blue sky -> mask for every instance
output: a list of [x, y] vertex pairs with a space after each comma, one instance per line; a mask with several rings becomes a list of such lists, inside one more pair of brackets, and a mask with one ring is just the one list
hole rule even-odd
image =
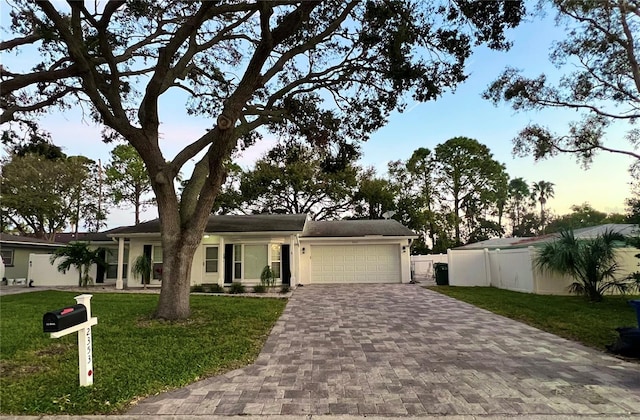
[[[515, 46], [508, 52], [496, 52], [483, 48], [478, 48], [468, 63], [469, 79], [453, 93], [447, 93], [437, 101], [420, 104], [410, 102], [405, 113], [394, 113], [385, 127], [372, 135], [371, 140], [362, 145], [363, 156], [360, 163], [365, 166], [374, 166], [380, 174], [385, 174], [388, 161], [409, 158], [413, 151], [420, 147], [434, 148], [438, 144], [458, 135], [474, 138], [489, 147], [497, 160], [505, 164], [510, 177], [522, 177], [530, 183], [541, 180], [555, 183], [555, 197], [548, 202], [548, 208], [557, 214], [568, 213], [572, 204], [589, 203], [599, 210], [607, 212], [624, 212], [624, 200], [628, 197], [630, 177], [627, 169], [633, 160], [620, 155], [598, 154], [589, 170], [583, 170], [572, 156], [563, 156], [537, 163], [531, 158], [513, 158], [511, 140], [527, 123], [536, 122], [562, 133], [570, 121], [580, 118], [578, 113], [564, 110], [547, 110], [538, 112], [516, 113], [506, 104], [497, 107], [481, 98], [481, 94], [506, 66], [523, 69], [526, 75], [535, 76], [544, 71], [556, 78], [560, 73], [549, 63], [548, 54], [553, 42], [563, 38], [563, 30], [554, 26], [552, 18], [537, 18], [509, 32]], [[103, 144], [100, 140], [100, 128], [83, 119], [80, 110], [60, 114], [56, 112], [41, 119], [41, 126], [52, 133], [52, 139], [70, 155], [81, 154], [104, 163], [108, 161], [109, 151], [115, 146]], [[184, 114], [184, 102], [173, 96], [163, 104], [162, 147], [169, 159], [212, 124], [204, 119], [195, 119]], [[274, 144], [276, 140], [266, 140], [244, 152], [238, 162], [246, 168]], [[119, 210], [114, 209], [108, 220], [109, 228], [133, 223], [133, 209]], [[608, 134], [608, 145], [627, 149], [631, 147], [622, 140], [626, 127], [617, 125]], [[151, 210], [142, 215], [143, 219], [155, 218], [157, 213]], [[10, 64], [15, 62], [15, 56], [3, 56], [2, 60]], [[31, 61], [27, 54], [17, 59]], [[3, 13], [3, 28], [7, 15]]]

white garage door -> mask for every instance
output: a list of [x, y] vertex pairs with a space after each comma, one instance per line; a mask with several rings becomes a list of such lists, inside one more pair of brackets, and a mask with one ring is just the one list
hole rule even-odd
[[324, 245], [322, 246], [310, 246], [311, 258], [311, 283], [315, 284], [324, 283], [399, 283], [401, 279], [399, 245]]

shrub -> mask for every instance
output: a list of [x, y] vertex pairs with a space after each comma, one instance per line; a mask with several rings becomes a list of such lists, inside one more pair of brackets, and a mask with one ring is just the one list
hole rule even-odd
[[224, 287], [223, 287], [218, 284], [214, 284], [210, 285], [210, 293], [223, 293], [225, 292]]
[[570, 276], [576, 281], [570, 285], [569, 292], [585, 296], [591, 301], [596, 302], [601, 301], [605, 293], [615, 290], [623, 294], [633, 287], [624, 279], [617, 279], [616, 275], [619, 269], [615, 253], [615, 242], [625, 240], [622, 235], [613, 231], [606, 231], [592, 239], [578, 240], [572, 230], [562, 231], [559, 239], [553, 242], [545, 244], [535, 259], [535, 265], [541, 271], [549, 271]]
[[229, 289], [229, 293], [234, 294], [238, 294], [245, 293], [245, 286], [240, 283], [236, 282], [235, 282], [231, 284]]
[[203, 292], [205, 291], [203, 285], [194, 285], [196, 286], [191, 286], [191, 291], [192, 293], [197, 292]]
[[280, 291], [280, 293], [285, 294], [289, 292], [291, 290], [289, 285], [282, 285]]
[[255, 293], [264, 293], [266, 292], [266, 288], [265, 285], [261, 284], [254, 286], [253, 290], [254, 290]]

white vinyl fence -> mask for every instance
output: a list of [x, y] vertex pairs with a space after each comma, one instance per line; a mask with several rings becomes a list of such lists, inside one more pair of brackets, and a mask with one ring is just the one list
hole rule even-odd
[[[491, 286], [503, 289], [527, 293], [564, 295], [568, 294], [568, 287], [574, 280], [568, 277], [546, 272], [540, 272], [535, 266], [534, 260], [537, 251], [535, 247], [502, 250], [498, 249], [489, 251], [488, 249], [462, 250], [448, 250], [448, 263], [449, 283], [453, 286]], [[619, 279], [631, 273], [639, 270], [638, 263], [634, 256], [638, 251], [633, 248], [621, 248], [616, 251], [620, 268], [618, 275]]]
[[[72, 267], [64, 273], [58, 271], [57, 267], [60, 261], [59, 259], [53, 264], [50, 263], [51, 254], [30, 254], [29, 260], [28, 277], [28, 281], [33, 280], [33, 286], [78, 286], [78, 281], [79, 275], [76, 269]], [[97, 273], [97, 269], [95, 265], [89, 269], [89, 274], [95, 282]]]
[[421, 282], [427, 282], [434, 281], [433, 263], [448, 263], [448, 256], [445, 254], [431, 254], [429, 255], [411, 255], [411, 267], [412, 279]]

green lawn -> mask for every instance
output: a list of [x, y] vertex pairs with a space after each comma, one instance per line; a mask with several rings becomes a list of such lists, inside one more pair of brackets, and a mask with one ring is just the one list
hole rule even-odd
[[158, 300], [158, 295], [138, 294], [95, 294], [92, 300], [92, 311], [99, 323], [93, 328], [94, 386], [82, 388], [78, 385], [77, 335], [73, 334], [59, 339], [52, 339], [42, 332], [42, 316], [45, 312], [76, 303], [73, 297], [79, 293], [47, 291], [1, 297], [0, 306], [0, 413], [5, 414], [79, 414], [122, 412], [132, 400], [188, 384], [198, 379], [220, 373], [249, 364], [255, 359], [272, 327], [283, 311], [287, 301], [280, 299], [191, 296], [192, 317], [186, 322], [164, 322], [150, 319]]
[[640, 299], [640, 296], [607, 296], [603, 302], [591, 303], [581, 297], [573, 296], [552, 296], [521, 293], [489, 287], [460, 287], [436, 286], [429, 289], [475, 305], [501, 315], [520, 321], [538, 328], [601, 350], [605, 350], [605, 345], [614, 343], [617, 336], [616, 327], [625, 326], [637, 326], [635, 310], [626, 302], [631, 299]]

